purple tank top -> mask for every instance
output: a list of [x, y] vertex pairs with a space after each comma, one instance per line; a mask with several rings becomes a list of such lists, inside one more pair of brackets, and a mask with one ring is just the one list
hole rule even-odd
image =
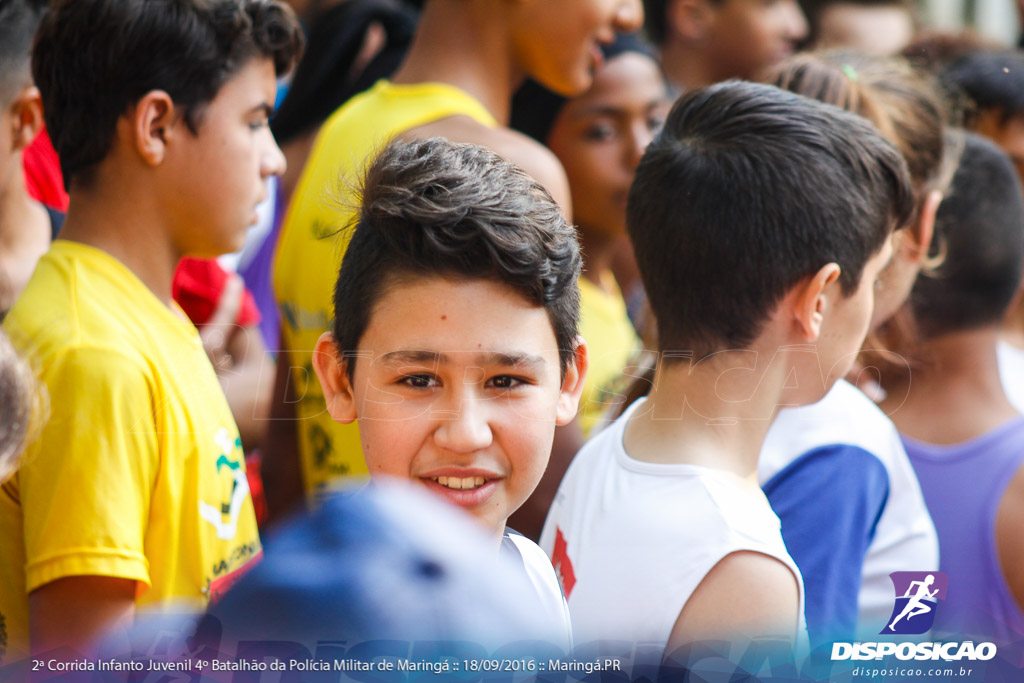
[[940, 570], [949, 576], [947, 599], [938, 605], [934, 625], [934, 634], [964, 634], [990, 639], [998, 643], [1016, 642], [1024, 635], [1024, 613], [1011, 595], [999, 562], [995, 538], [995, 524], [998, 505], [1011, 479], [1024, 462], [1024, 418], [1018, 418], [970, 442], [949, 446], [928, 444], [903, 436], [903, 441], [919, 479], [923, 494], [938, 533], [940, 552]]

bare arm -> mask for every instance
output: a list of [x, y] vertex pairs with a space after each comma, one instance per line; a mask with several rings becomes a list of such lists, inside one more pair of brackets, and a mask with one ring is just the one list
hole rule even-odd
[[1018, 605], [1024, 610], [1024, 469], [1020, 469], [1014, 476], [1007, 488], [997, 509], [996, 522], [996, 541], [999, 559], [1003, 573], [1006, 578], [1008, 587]]
[[294, 508], [302, 503], [304, 492], [298, 446], [298, 437], [294, 399], [291, 389], [290, 375], [291, 367], [290, 357], [282, 342], [277, 356], [275, 379], [262, 462], [262, 475], [269, 516], [269, 524], [278, 521]]
[[115, 628], [130, 628], [134, 616], [136, 580], [102, 576], [73, 576], [59, 579], [38, 588], [29, 594], [30, 628], [31, 647], [33, 654], [46, 652], [59, 647], [67, 647], [82, 655], [90, 655], [100, 640]]
[[262, 447], [265, 439], [275, 379], [274, 364], [266, 348], [258, 328], [254, 325], [234, 328], [228, 340], [227, 352], [231, 360], [230, 367], [217, 374], [236, 422], [246, 451]]
[[798, 625], [799, 598], [797, 581], [790, 569], [778, 559], [757, 552], [743, 551], [730, 554], [715, 565], [693, 593], [683, 608], [670, 636], [666, 649], [667, 656], [680, 646], [702, 640], [721, 639], [732, 641], [748, 641], [763, 637], [781, 637], [794, 642]]
[[235, 273], [229, 273], [215, 311], [199, 332], [207, 353], [215, 369], [246, 450], [260, 447], [263, 442], [273, 386], [273, 364], [256, 325], [241, 326], [236, 323], [246, 295], [243, 279]]

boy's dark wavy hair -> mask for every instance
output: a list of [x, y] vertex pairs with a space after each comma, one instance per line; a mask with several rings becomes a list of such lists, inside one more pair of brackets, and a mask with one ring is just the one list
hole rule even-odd
[[858, 288], [865, 263], [880, 249], [892, 230], [905, 224], [914, 210], [914, 193], [905, 160], [871, 123], [848, 112], [767, 85], [731, 81], [688, 93], [675, 104], [664, 126], [641, 159], [628, 199], [627, 227], [657, 324], [661, 351], [690, 350], [698, 360], [718, 350], [748, 348], [781, 299], [791, 287], [829, 262], [840, 264], [840, 291], [847, 297]]
[[[486, 148], [433, 138], [425, 140], [392, 142], [375, 160], [366, 174], [361, 203], [351, 241], [346, 250], [335, 288], [333, 332], [339, 351], [350, 357], [357, 351], [374, 307], [390, 286], [404, 278], [427, 277], [492, 280], [510, 286], [529, 301], [547, 310], [559, 349], [562, 375], [573, 361], [578, 330], [581, 256], [575, 233], [548, 192], [522, 170]], [[347, 363], [347, 371], [351, 379], [355, 363]]]
[[206, 104], [213, 100], [225, 83], [255, 57], [272, 59], [278, 76], [288, 73], [302, 52], [303, 36], [291, 8], [277, 0], [56, 0], [38, 28], [33, 51], [32, 72], [43, 98], [46, 125], [61, 162], [66, 187], [77, 181], [89, 183], [91, 171], [110, 151], [118, 118], [150, 90], [165, 90], [182, 110], [185, 123], [196, 134]]

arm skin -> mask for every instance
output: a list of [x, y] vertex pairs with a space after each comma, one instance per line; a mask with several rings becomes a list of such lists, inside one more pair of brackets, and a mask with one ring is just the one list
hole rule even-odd
[[84, 656], [92, 655], [97, 644], [115, 628], [129, 628], [134, 617], [135, 605], [136, 580], [102, 576], [74, 576], [59, 579], [39, 587], [29, 594], [30, 631], [32, 654], [41, 654], [60, 647], [67, 647]]
[[277, 359], [277, 367], [262, 465], [262, 475], [269, 516], [268, 523], [272, 524], [282, 519], [292, 510], [303, 503], [304, 489], [298, 447], [298, 437], [294, 399], [291, 388], [290, 376], [291, 364], [289, 354], [281, 341]]
[[267, 350], [257, 325], [235, 328], [229, 337], [226, 350], [231, 362], [229, 367], [218, 371], [218, 377], [236, 421], [245, 451], [263, 447], [266, 436], [274, 383], [275, 371], [274, 363]]
[[256, 324], [241, 327], [235, 322], [246, 295], [245, 287], [241, 277], [230, 273], [214, 313], [200, 331], [204, 347], [215, 369], [235, 420], [246, 451], [261, 447], [265, 436], [272, 390], [273, 364]]
[[674, 626], [665, 650], [666, 658], [676, 649], [684, 645], [699, 641], [720, 639], [735, 642], [749, 641], [761, 637], [770, 637], [794, 640], [798, 625], [799, 596], [797, 581], [788, 567], [777, 559], [760, 553], [741, 551], [728, 555], [716, 564], [705, 577], [684, 606]]
[[996, 542], [1000, 564], [1011, 594], [1019, 606], [1024, 610], [1024, 534], [1024, 468], [1014, 475], [999, 504], [996, 516]]

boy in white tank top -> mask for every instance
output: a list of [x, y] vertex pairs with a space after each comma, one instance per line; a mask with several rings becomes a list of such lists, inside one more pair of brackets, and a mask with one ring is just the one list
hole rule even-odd
[[764, 85], [731, 82], [692, 92], [678, 102], [639, 165], [628, 203], [628, 225], [646, 290], [659, 324], [660, 362], [650, 394], [589, 443], [573, 461], [547, 520], [541, 542], [561, 575], [578, 642], [612, 639], [651, 644], [669, 660], [676, 649], [706, 639], [728, 640], [740, 647], [767, 637], [800, 649], [805, 640], [802, 579], [782, 540], [777, 519], [757, 485], [756, 470], [761, 443], [779, 407], [816, 402], [847, 369], [866, 332], [873, 306], [875, 277], [891, 257], [890, 233], [913, 209], [905, 161], [869, 124], [844, 112]]

